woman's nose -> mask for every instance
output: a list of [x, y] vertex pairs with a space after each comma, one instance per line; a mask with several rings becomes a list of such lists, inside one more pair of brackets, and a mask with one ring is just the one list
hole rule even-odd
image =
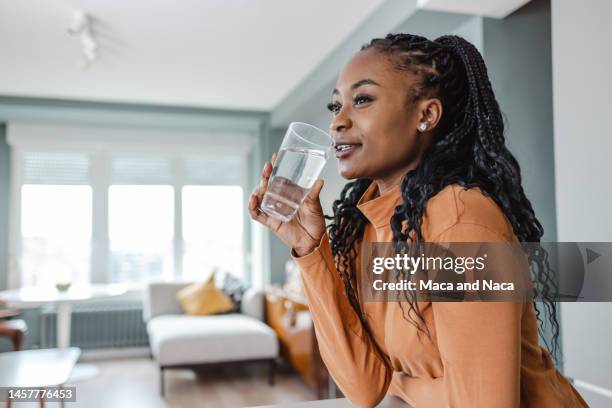
[[351, 127], [352, 123], [349, 117], [343, 108], [334, 118], [330, 126], [330, 132], [339, 132], [347, 129]]

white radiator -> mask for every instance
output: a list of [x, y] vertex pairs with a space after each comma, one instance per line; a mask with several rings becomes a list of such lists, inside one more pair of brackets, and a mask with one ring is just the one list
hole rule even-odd
[[[122, 303], [113, 304], [74, 304], [72, 310], [71, 333], [71, 346], [79, 347], [85, 350], [90, 349], [99, 349], [148, 346], [148, 337], [142, 315], [142, 307], [140, 303]], [[56, 347], [56, 313], [52, 310], [43, 310], [41, 314], [41, 340], [40, 348]]]

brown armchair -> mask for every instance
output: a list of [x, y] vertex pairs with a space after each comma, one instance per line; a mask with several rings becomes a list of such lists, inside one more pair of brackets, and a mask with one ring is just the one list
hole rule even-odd
[[0, 336], [9, 336], [14, 350], [19, 351], [22, 347], [24, 338], [27, 333], [27, 325], [23, 319], [12, 319], [19, 314], [17, 311], [10, 309], [6, 309], [0, 308]]

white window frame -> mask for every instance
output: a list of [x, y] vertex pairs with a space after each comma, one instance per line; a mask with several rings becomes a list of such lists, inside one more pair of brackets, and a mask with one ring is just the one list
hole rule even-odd
[[[243, 193], [243, 209], [247, 207], [252, 181], [249, 175], [249, 163], [252, 155], [257, 153], [256, 147], [258, 135], [251, 132], [240, 131], [214, 130], [175, 131], [171, 130], [114, 128], [10, 123], [7, 130], [7, 140], [11, 147], [11, 193], [9, 231], [9, 261], [8, 288], [21, 288], [21, 271], [17, 263], [21, 256], [21, 187], [23, 183], [23, 154], [28, 151], [45, 152], [73, 152], [86, 153], [90, 158], [90, 185], [92, 189], [92, 237], [90, 283], [106, 283], [109, 279], [110, 244], [108, 233], [108, 189], [112, 185], [111, 174], [112, 155], [129, 153], [161, 155], [172, 159], [172, 186], [174, 190], [174, 279], [181, 279], [183, 251], [182, 224], [182, 187], [186, 185], [199, 185], [186, 179], [181, 162], [185, 157], [195, 155], [222, 155], [238, 157], [242, 166], [239, 177]], [[245, 281], [259, 287], [265, 282], [258, 282], [260, 273], [257, 266], [252, 264], [254, 246], [252, 241], [253, 232], [247, 210], [244, 210], [243, 250]]]

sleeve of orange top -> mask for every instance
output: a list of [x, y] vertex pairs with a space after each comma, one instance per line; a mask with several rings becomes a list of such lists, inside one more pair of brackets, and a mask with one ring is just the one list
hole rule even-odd
[[[481, 302], [468, 301], [464, 302], [432, 302], [433, 316], [439, 349], [444, 369], [443, 384], [444, 392], [432, 393], [420, 388], [427, 387], [429, 383], [414, 381], [412, 391], [408, 383], [406, 392], [410, 395], [419, 395], [427, 400], [417, 401], [417, 406], [518, 408], [520, 404], [521, 317], [523, 310], [523, 303], [519, 301], [491, 301]], [[507, 238], [488, 228], [475, 224], [459, 223], [442, 233], [434, 241], [439, 243], [462, 242], [508, 242]], [[503, 261], [513, 262], [512, 258]]]
[[374, 407], [385, 397], [392, 375], [392, 371], [386, 360], [380, 355], [371, 338], [365, 331], [359, 318], [349, 302], [344, 290], [344, 286], [335, 266], [327, 233], [325, 233], [318, 247], [311, 253], [298, 257], [293, 249], [290, 254], [300, 269], [304, 289], [312, 317], [321, 356], [331, 375], [342, 392], [354, 404], [360, 407]]

